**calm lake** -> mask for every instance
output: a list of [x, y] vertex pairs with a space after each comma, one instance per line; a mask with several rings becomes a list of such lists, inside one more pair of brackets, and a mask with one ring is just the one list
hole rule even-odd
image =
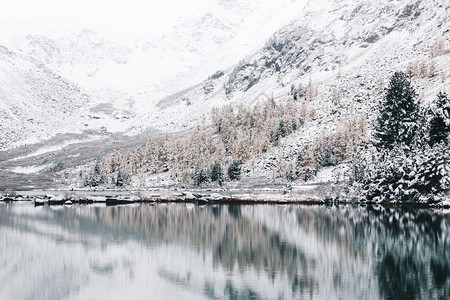
[[0, 203], [0, 299], [264, 299], [450, 299], [450, 211], [351, 206], [250, 205], [238, 205], [146, 204], [108, 207], [104, 205], [38, 206], [28, 203]]

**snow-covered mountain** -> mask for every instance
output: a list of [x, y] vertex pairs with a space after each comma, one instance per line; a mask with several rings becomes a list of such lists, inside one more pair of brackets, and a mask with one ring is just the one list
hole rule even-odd
[[0, 113], [2, 121], [0, 125], [0, 148], [7, 148], [22, 140], [32, 143], [49, 137], [49, 134], [56, 134], [60, 132], [60, 127], [64, 130], [79, 131], [83, 129], [82, 117], [87, 115], [87, 106], [90, 101], [90, 97], [74, 83], [62, 77], [47, 67], [41, 62], [22, 55], [1, 45], [0, 47], [0, 80], [1, 84], [0, 91]]
[[[444, 41], [444, 49], [449, 49], [450, 31], [450, 7], [444, 0], [426, 1], [342, 1], [324, 0], [319, 2], [310, 0], [295, 21], [277, 31], [260, 50], [251, 55], [243, 57], [231, 68], [218, 70], [200, 84], [159, 101], [156, 110], [152, 107], [140, 107], [153, 123], [169, 130], [181, 130], [202, 121], [205, 115], [214, 107], [229, 104], [236, 105], [241, 104], [252, 105], [273, 95], [277, 100], [291, 97], [292, 87], [305, 86], [311, 81], [319, 94], [309, 105], [316, 115], [309, 125], [289, 138], [285, 143], [286, 148], [295, 148], [316, 136], [321, 129], [332, 129], [339, 119], [348, 118], [350, 113], [356, 115], [363, 112], [370, 118], [389, 78], [396, 70], [405, 71], [409, 63], [422, 62], [428, 67], [435, 66], [435, 76], [412, 79], [423, 101], [430, 102], [440, 90], [449, 92], [449, 73], [450, 57], [447, 50], [437, 57], [430, 57], [430, 48], [438, 41]], [[279, 148], [268, 154], [273, 160], [279, 156]]]
[[[194, 13], [185, 15], [175, 9], [173, 13], [181, 15], [166, 28], [135, 31], [130, 29], [128, 36], [106, 33], [100, 29], [85, 29], [81, 25], [49, 23], [28, 24], [1, 22], [0, 43], [4, 49], [2, 62], [10, 61], [10, 65], [1, 69], [3, 80], [1, 112], [5, 121], [2, 128], [1, 148], [6, 149], [15, 146], [49, 138], [60, 132], [71, 132], [83, 130], [105, 130], [109, 132], [125, 131], [136, 128], [132, 133], [139, 132], [152, 125], [141, 111], [141, 107], [154, 108], [156, 103], [163, 98], [199, 83], [216, 69], [227, 68], [234, 64], [236, 57], [243, 57], [255, 51], [281, 26], [292, 20], [304, 5], [304, 1], [283, 0], [278, 2], [249, 0], [223, 1], [218, 0], [203, 3]], [[60, 116], [59, 112], [55, 115], [46, 107], [52, 104], [57, 111], [64, 110], [38, 94], [48, 89], [45, 85], [34, 94], [22, 93], [14, 89], [32, 89], [24, 83], [26, 77], [49, 77], [48, 81], [52, 80], [50, 72], [68, 84], [77, 87], [84, 96], [80, 97], [73, 93], [70, 87], [63, 92], [77, 98], [68, 104], [77, 106], [82, 97], [90, 99], [83, 104], [83, 110], [65, 109], [78, 118], [76, 123], [64, 116], [54, 121], [45, 114]], [[53, 95], [56, 101], [63, 101], [57, 93], [63, 90], [56, 84], [50, 84], [56, 90]], [[34, 114], [35, 123], [31, 127], [27, 127], [30, 112]], [[28, 108], [22, 114], [16, 106], [22, 103]], [[45, 103], [41, 105], [33, 105], [39, 102], [30, 99], [42, 99]], [[11, 64], [22, 71], [9, 71]], [[41, 72], [40, 68], [45, 68], [48, 72]], [[15, 73], [13, 77], [8, 76], [9, 72]], [[129, 28], [124, 23], [124, 31]], [[32, 131], [42, 132], [37, 134]]]
[[[208, 119], [211, 108], [229, 104], [243, 104], [252, 105], [271, 96], [281, 100], [291, 97], [292, 86], [314, 84], [319, 94], [310, 104], [317, 114], [309, 125], [286, 139], [280, 147], [290, 149], [313, 137], [322, 128], [329, 127], [350, 113], [366, 112], [369, 117], [387, 79], [395, 70], [406, 70], [408, 64], [415, 61], [424, 62], [429, 67], [434, 64], [436, 76], [415, 79], [414, 83], [425, 102], [431, 100], [439, 90], [448, 91], [450, 58], [448, 51], [436, 57], [430, 57], [430, 48], [436, 41], [443, 40], [445, 50], [450, 46], [450, 5], [444, 0], [367, 1], [351, 0], [292, 1], [219, 0], [210, 2], [192, 15], [180, 17], [174, 25], [149, 38], [132, 36], [127, 39], [115, 39], [94, 30], [71, 30], [49, 34], [35, 31], [30, 34], [4, 34], [0, 56], [2, 84], [0, 88], [0, 112], [4, 120], [0, 134], [2, 149], [9, 149], [17, 145], [43, 140], [64, 132], [93, 131], [100, 136], [114, 132], [125, 132], [129, 135], [141, 133], [150, 128], [161, 131], [176, 132], [186, 130]], [[278, 151], [266, 153], [266, 158], [279, 155]]]
[[[297, 20], [280, 30], [268, 40], [265, 46], [254, 54], [243, 58], [234, 68], [218, 73], [222, 76], [213, 76], [200, 85], [181, 95], [177, 98], [190, 100], [191, 105], [201, 107], [212, 106], [225, 102], [254, 102], [261, 95], [288, 96], [292, 84], [296, 86], [301, 83], [305, 86], [310, 79], [323, 87], [323, 97], [327, 99], [333, 87], [339, 86], [343, 91], [343, 98], [349, 100], [355, 97], [362, 100], [369, 100], [364, 93], [376, 86], [378, 81], [385, 80], [396, 70], [405, 70], [409, 62], [416, 60], [431, 63], [429, 49], [438, 40], [448, 41], [450, 33], [450, 6], [443, 0], [429, 1], [323, 1], [310, 1]], [[435, 96], [435, 91], [446, 87], [447, 79], [440, 77], [430, 82], [416, 82], [426, 84], [426, 90]], [[437, 73], [448, 74], [448, 54], [435, 59]], [[168, 106], [182, 106], [186, 101], [161, 101]]]

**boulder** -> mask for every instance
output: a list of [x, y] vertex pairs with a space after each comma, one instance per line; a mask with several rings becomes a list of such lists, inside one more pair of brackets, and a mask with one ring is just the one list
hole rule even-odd
[[106, 199], [108, 199], [104, 196], [95, 196], [90, 198], [94, 201], [92, 202], [102, 203], [106, 202]]
[[191, 193], [189, 192], [185, 194], [185, 200], [188, 201], [192, 201], [196, 199], [196, 197]]
[[36, 206], [39, 205], [43, 205], [45, 204], [45, 200], [39, 197], [38, 197], [34, 199], [34, 202]]
[[214, 199], [218, 200], [216, 199], [220, 199], [225, 198], [220, 194], [216, 193], [212, 193], [210, 196], [210, 198]]
[[64, 196], [62, 195], [56, 195], [58, 196], [54, 196], [50, 197], [50, 200], [53, 201], [60, 201], [64, 200]]

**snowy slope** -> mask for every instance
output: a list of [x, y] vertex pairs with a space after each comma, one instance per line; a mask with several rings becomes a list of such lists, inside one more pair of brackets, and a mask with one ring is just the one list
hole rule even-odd
[[89, 97], [76, 85], [57, 74], [38, 61], [31, 60], [0, 45], [0, 119], [0, 149], [16, 144], [21, 141], [36, 142], [58, 133], [68, 131], [80, 131], [83, 127], [83, 119], [79, 117], [85, 115], [86, 107], [89, 102]]
[[[263, 48], [252, 55], [239, 57], [240, 62], [233, 67], [211, 74], [211, 78], [198, 85], [160, 101], [157, 107], [141, 105], [139, 111], [159, 127], [169, 131], [185, 129], [202, 120], [213, 107], [231, 103], [255, 103], [272, 95], [282, 99], [289, 96], [291, 85], [307, 84], [310, 79], [319, 87], [319, 98], [327, 101], [317, 104], [318, 114], [322, 117], [336, 110], [330, 100], [333, 89], [339, 89], [342, 99], [341, 106], [348, 107], [351, 102], [355, 102], [357, 111], [373, 111], [373, 105], [381, 94], [383, 82], [396, 70], [405, 70], [408, 63], [414, 60], [430, 61], [429, 48], [438, 39], [449, 40], [449, 8], [445, 0], [425, 1], [330, 1], [310, 1], [304, 12], [297, 16], [298, 20], [281, 29], [269, 40]], [[430, 99], [441, 89], [448, 87], [448, 79], [441, 80], [440, 75], [432, 79], [417, 80], [418, 90], [425, 88], [426, 99]], [[448, 54], [434, 59], [439, 74], [448, 72]], [[149, 94], [139, 95], [147, 100]], [[339, 114], [343, 109], [337, 108]], [[136, 101], [141, 104], [145, 101]]]
[[[260, 94], [273, 94], [286, 95], [292, 84], [307, 83], [310, 77], [315, 83], [328, 82], [332, 86], [359, 75], [359, 81], [370, 83], [374, 83], [374, 79], [385, 79], [396, 70], [404, 70], [409, 61], [417, 59], [429, 60], [429, 48], [438, 39], [449, 40], [450, 21], [449, 12], [450, 8], [446, 1], [441, 0], [431, 1], [343, 1], [319, 1], [310, 1], [304, 13], [299, 15], [298, 20], [279, 31], [268, 41], [265, 47], [251, 56], [241, 58], [244, 60], [220, 77], [209, 80], [178, 98], [190, 98], [194, 104], [198, 101], [202, 105], [226, 101], [254, 101]], [[446, 71], [445, 56], [436, 59], [439, 71]], [[173, 100], [172, 105], [183, 105], [182, 101], [176, 104]], [[352, 89], [356, 89], [354, 82]]]
[[[448, 50], [450, 37], [450, 7], [447, 0], [366, 1], [352, 0], [294, 1], [216, 0], [199, 9], [196, 14], [182, 17], [161, 35], [143, 36], [124, 40], [112, 39], [92, 30], [75, 30], [45, 34], [37, 32], [24, 36], [9, 34], [5, 42], [9, 50], [2, 54], [5, 67], [0, 72], [11, 90], [3, 89], [1, 114], [11, 116], [2, 129], [5, 139], [0, 147], [8, 148], [13, 145], [10, 141], [40, 140], [44, 138], [17, 125], [26, 123], [27, 114], [12, 113], [18, 102], [5, 100], [17, 94], [16, 90], [27, 89], [23, 99], [30, 99], [33, 93], [23, 81], [31, 73], [41, 79], [40, 67], [69, 85], [79, 87], [73, 94], [71, 89], [56, 89], [59, 94], [68, 93], [75, 108], [58, 120], [67, 124], [53, 123], [52, 112], [47, 115], [33, 129], [51, 136], [58, 127], [67, 131], [84, 129], [108, 132], [125, 132], [129, 135], [143, 132], [150, 127], [162, 131], [176, 132], [192, 128], [196, 124], [207, 121], [212, 108], [226, 104], [237, 105], [241, 103], [252, 105], [273, 95], [278, 99], [287, 99], [290, 95], [291, 86], [305, 85], [311, 80], [317, 87], [319, 94], [309, 105], [318, 115], [300, 131], [282, 141], [281, 149], [274, 149], [258, 162], [259, 171], [264, 172], [265, 161], [289, 153], [314, 137], [323, 128], [332, 128], [338, 119], [348, 117], [352, 105], [354, 113], [366, 112], [370, 119], [385, 82], [395, 70], [405, 70], [408, 63], [415, 60], [435, 61], [438, 76], [432, 78], [414, 79], [413, 83], [425, 101], [430, 101], [440, 89], [448, 92], [450, 58], [448, 53], [431, 59], [428, 50], [436, 40], [443, 39]], [[34, 106], [23, 100], [29, 115], [40, 115], [42, 111], [54, 111], [49, 103]], [[341, 100], [337, 105], [331, 99], [334, 90], [338, 90]], [[14, 61], [12, 66], [4, 62], [6, 58]], [[61, 114], [62, 107], [58, 105], [56, 113]], [[52, 88], [63, 85], [51, 82]]]
[[[96, 29], [84, 28], [83, 24], [59, 23], [52, 21], [26, 24], [18, 22], [1, 21], [0, 38], [1, 43], [21, 58], [16, 64], [22, 71], [12, 71], [16, 76], [3, 82], [9, 88], [4, 90], [1, 101], [5, 102], [0, 111], [4, 115], [18, 105], [12, 94], [25, 87], [24, 77], [35, 76], [39, 71], [27, 67], [28, 64], [37, 64], [81, 90], [89, 97], [89, 103], [85, 103], [84, 110], [74, 110], [68, 107], [68, 111], [79, 119], [76, 123], [67, 117], [53, 123], [52, 118], [38, 116], [47, 116], [49, 103], [37, 106], [32, 103], [28, 104], [29, 95], [21, 100], [30, 112], [35, 109], [35, 130], [45, 132], [48, 137], [63, 131], [71, 132], [85, 129], [112, 132], [122, 131], [131, 134], [142, 132], [150, 126], [161, 126], [146, 117], [148, 113], [155, 113], [156, 105], [163, 98], [199, 83], [215, 70], [232, 66], [237, 57], [242, 57], [257, 50], [278, 28], [294, 19], [305, 4], [304, 0], [283, 0], [276, 3], [272, 1], [242, 0], [228, 1], [203, 1], [187, 14], [174, 8], [173, 14], [179, 16], [161, 28], [142, 28], [135, 32], [125, 22], [122, 34]], [[13, 121], [3, 124], [3, 134], [9, 138], [2, 139], [0, 149], [10, 148], [20, 141], [24, 144], [45, 139], [44, 135], [35, 133], [20, 124], [30, 119], [27, 113], [16, 113]], [[159, 25], [148, 20], [149, 27]], [[2, 69], [3, 77], [8, 77], [6, 69]], [[80, 102], [80, 97], [73, 96], [77, 98], [74, 104]], [[71, 88], [64, 92], [72, 94]], [[39, 77], [48, 76], [41, 72]]]
[[[376, 112], [376, 105], [390, 76], [396, 71], [405, 71], [410, 61], [423, 61], [429, 66], [434, 62], [437, 74], [433, 77], [413, 78], [413, 84], [424, 103], [433, 100], [439, 91], [449, 92], [449, 73], [450, 57], [448, 51], [436, 57], [430, 57], [430, 47], [438, 40], [445, 41], [445, 48], [449, 50], [450, 30], [450, 6], [444, 0], [426, 1], [331, 1], [310, 1], [303, 13], [299, 14], [298, 19], [280, 30], [258, 51], [246, 57], [234, 66], [211, 74], [210, 78], [200, 84], [160, 101], [157, 107], [141, 107], [141, 111], [158, 127], [171, 131], [181, 130], [192, 127], [196, 123], [208, 121], [208, 115], [213, 107], [229, 104], [237, 105], [242, 103], [252, 105], [273, 95], [281, 101], [290, 97], [291, 86], [306, 85], [311, 80], [319, 93], [309, 104], [309, 109], [315, 111], [316, 116], [307, 122], [304, 127], [282, 141], [280, 147], [273, 148], [261, 158], [256, 158], [256, 169], [250, 177], [272, 178], [271, 162], [276, 161], [281, 156], [288, 160], [296, 158], [294, 154], [304, 144], [310, 142], [324, 130], [333, 130], [337, 122], [364, 113], [371, 121]], [[330, 169], [321, 180], [331, 180], [333, 175]], [[336, 90], [339, 97], [338, 103], [333, 102], [333, 94]]]

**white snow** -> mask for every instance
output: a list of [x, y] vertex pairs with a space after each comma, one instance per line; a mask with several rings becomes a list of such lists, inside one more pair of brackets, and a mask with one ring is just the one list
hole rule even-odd
[[104, 202], [106, 201], [106, 197], [104, 196], [95, 196], [90, 198], [95, 202]]
[[185, 196], [185, 200], [195, 200], [196, 198], [191, 192], [187, 192]]
[[47, 164], [45, 165], [39, 165], [41, 166], [36, 165], [23, 167], [17, 167], [10, 170], [15, 173], [25, 174], [29, 174], [38, 173], [43, 170], [50, 167], [53, 164]]
[[[0, 116], [4, 120], [0, 126], [1, 148], [5, 149], [48, 139], [58, 133], [72, 132], [88, 129], [136, 134], [151, 126], [162, 127], [170, 131], [179, 129], [178, 123], [172, 126], [148, 118], [149, 114], [157, 114], [158, 108], [154, 106], [163, 98], [200, 82], [219, 69], [227, 69], [240, 59], [249, 55], [261, 47], [277, 29], [295, 19], [307, 0], [281, 0], [276, 2], [267, 0], [203, 1], [188, 4], [183, 2], [171, 7], [170, 20], [156, 12], [157, 18], [151, 18], [155, 13], [154, 6], [143, 18], [143, 11], [130, 7], [131, 13], [138, 15], [132, 24], [98, 19], [95, 23], [46, 19], [26, 21], [29, 16], [20, 14], [18, 19], [4, 18], [0, 21], [0, 26], [9, 30], [0, 31], [0, 47], [6, 47], [0, 57], [0, 78], [4, 84], [0, 91]], [[89, 109], [101, 103], [111, 103], [116, 115], [101, 115], [91, 119]], [[139, 30], [122, 30], [128, 34], [126, 38], [114, 29], [118, 23], [126, 27], [140, 24]], [[123, 111], [129, 111], [129, 119], [115, 118]], [[66, 99], [65, 91], [75, 100]], [[108, 7], [114, 9], [117, 5], [108, 3]], [[74, 107], [65, 107], [68, 100]], [[66, 81], [74, 85], [69, 90]], [[98, 24], [98, 20], [106, 22], [103, 26]], [[36, 10], [45, 10], [42, 4]], [[104, 31], [105, 24], [112, 25]], [[95, 6], [90, 8], [94, 11], [100, 7]], [[45, 90], [45, 94], [39, 95], [40, 90]], [[56, 77], [48, 71], [55, 72]]]
[[35, 151], [31, 153], [24, 156], [16, 157], [10, 160], [13, 161], [23, 159], [24, 159], [37, 156], [51, 152], [59, 151], [69, 146], [76, 144], [92, 141], [93, 141], [99, 138], [97, 137], [89, 137], [91, 138], [87, 138], [78, 140], [68, 140], [56, 145], [42, 147]]
[[[104, 132], [125, 132], [129, 135], [141, 133], [150, 127], [163, 132], [185, 131], [199, 124], [209, 122], [208, 115], [212, 108], [228, 104], [252, 105], [273, 95], [277, 99], [287, 99], [291, 85], [305, 84], [311, 79], [317, 84], [319, 96], [308, 104], [310, 109], [316, 110], [318, 116], [292, 135], [282, 140], [280, 147], [269, 150], [260, 160], [255, 175], [271, 177], [271, 172], [264, 169], [264, 160], [296, 151], [319, 134], [324, 129], [333, 129], [337, 120], [349, 118], [349, 106], [354, 105], [355, 113], [366, 112], [370, 120], [381, 92], [377, 90], [378, 81], [387, 79], [395, 70], [404, 70], [408, 62], [418, 59], [429, 60], [428, 48], [438, 38], [449, 40], [448, 8], [441, 6], [442, 0], [421, 1], [420, 5], [421, 13], [417, 18], [400, 18], [397, 12], [416, 1], [373, 1], [363, 2], [356, 0], [335, 1], [247, 0], [223, 1], [205, 1], [191, 14], [184, 14], [156, 33], [154, 27], [150, 36], [132, 34], [127, 38], [112, 36], [97, 28], [86, 28], [75, 25], [56, 27], [44, 22], [32, 30], [27, 26], [5, 26], [14, 22], [0, 21], [4, 28], [11, 28], [0, 32], [0, 116], [0, 149], [6, 149], [19, 144], [42, 141], [58, 133], [92, 130]], [[284, 66], [282, 73], [265, 66], [264, 61], [277, 53], [264, 49], [264, 44], [278, 28], [275, 36], [277, 40], [286, 42], [301, 54], [299, 66]], [[256, 61], [262, 70], [260, 81], [245, 92], [241, 87], [226, 96], [223, 85], [228, 83], [232, 69], [242, 59], [249, 63]], [[425, 101], [429, 101], [439, 90], [448, 91], [449, 75], [442, 79], [438, 78], [414, 80], [417, 91], [425, 90]], [[27, 158], [53, 151], [60, 151], [71, 145], [72, 140], [60, 144], [43, 147], [21, 158]], [[154, 174], [146, 180], [149, 185], [166, 185], [171, 183], [168, 174]], [[449, 55], [435, 58], [437, 70], [448, 73]], [[316, 178], [316, 182], [327, 182], [333, 179], [332, 168], [321, 170]], [[210, 81], [213, 88], [210, 93], [205, 93], [206, 78], [219, 70], [224, 71], [224, 76]], [[15, 167], [14, 172], [28, 174], [40, 172], [45, 166]], [[338, 87], [342, 92], [342, 101], [337, 105], [330, 102], [330, 90]], [[376, 33], [380, 39], [372, 43], [365, 40]], [[282, 66], [287, 56], [281, 55], [278, 61]]]

